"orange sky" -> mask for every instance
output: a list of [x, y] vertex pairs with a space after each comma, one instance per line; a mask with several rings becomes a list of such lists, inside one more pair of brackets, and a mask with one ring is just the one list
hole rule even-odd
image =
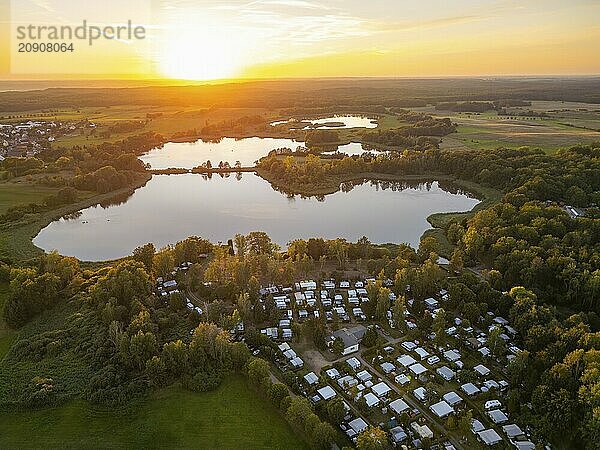
[[[340, 76], [439, 76], [466, 75], [599, 74], [600, 70], [600, 2], [589, 0], [494, 0], [414, 1], [348, 0], [176, 0], [104, 0], [102, 9], [77, 0], [12, 0], [0, 0], [1, 29], [0, 79], [81, 78], [168, 78], [199, 80], [226, 78], [258, 78]], [[122, 23], [129, 19], [146, 27], [147, 39], [132, 42], [100, 40], [90, 46], [85, 42], [75, 42], [76, 51], [71, 54], [16, 54], [16, 25], [27, 23], [78, 26], [83, 19], [102, 25]]]

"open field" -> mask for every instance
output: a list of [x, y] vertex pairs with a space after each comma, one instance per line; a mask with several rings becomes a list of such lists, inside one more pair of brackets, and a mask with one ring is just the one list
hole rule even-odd
[[[17, 333], [13, 330], [8, 327], [4, 321], [2, 317], [0, 317], [0, 362], [4, 357], [4, 356], [8, 351], [13, 342], [16, 337]], [[8, 292], [8, 283], [0, 283], [0, 312], [2, 311], [7, 298]]]
[[[431, 114], [438, 117], [450, 117], [458, 126], [457, 133], [443, 137], [441, 148], [460, 148], [493, 149], [501, 146], [514, 148], [524, 146], [539, 148], [549, 153], [554, 152], [561, 148], [581, 143], [588, 143], [600, 140], [600, 106], [596, 104], [553, 101], [532, 101], [530, 106], [507, 108], [507, 115], [498, 115], [496, 111], [487, 111], [483, 113], [456, 112], [437, 110], [432, 106], [410, 109]], [[548, 117], [539, 117], [517, 116], [529, 111], [536, 113], [545, 113]]]
[[17, 205], [31, 203], [38, 203], [45, 197], [56, 193], [60, 189], [41, 186], [24, 182], [17, 183], [13, 182], [0, 182], [0, 214], [3, 214], [9, 208]]
[[0, 448], [194, 448], [229, 449], [234, 448], [257, 449], [261, 448], [298, 449], [307, 448], [300, 437], [294, 433], [282, 416], [269, 404], [250, 389], [242, 377], [229, 377], [217, 390], [207, 393], [193, 393], [174, 386], [156, 392], [145, 402], [131, 405], [125, 410], [96, 410], [84, 401], [75, 401], [63, 407], [22, 412], [0, 413], [3, 431], [0, 435]]

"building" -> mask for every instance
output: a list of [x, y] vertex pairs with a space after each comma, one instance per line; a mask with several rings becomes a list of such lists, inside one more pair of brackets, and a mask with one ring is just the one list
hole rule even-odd
[[437, 416], [440, 418], [444, 418], [448, 416], [453, 413], [454, 413], [454, 409], [445, 401], [443, 400], [430, 406], [430, 410]]
[[367, 329], [363, 326], [359, 325], [351, 328], [343, 328], [334, 332], [327, 339], [327, 345], [331, 347], [336, 339], [339, 338], [343, 341], [343, 348], [342, 355], [347, 355], [351, 353], [357, 352], [359, 348], [359, 344], [363, 337]]
[[389, 404], [389, 408], [397, 414], [400, 415], [404, 412], [410, 409], [408, 405], [404, 400], [399, 398], [393, 401]]
[[478, 440], [488, 446], [492, 446], [497, 444], [501, 442], [502, 440], [501, 436], [493, 429], [489, 429], [478, 432], [477, 435]]

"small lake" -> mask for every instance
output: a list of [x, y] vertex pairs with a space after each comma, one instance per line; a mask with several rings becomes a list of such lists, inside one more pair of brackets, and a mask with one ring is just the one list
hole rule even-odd
[[247, 173], [240, 177], [232, 176], [225, 178], [218, 176], [209, 179], [197, 174], [171, 175], [156, 175], [143, 187], [138, 189], [129, 197], [103, 207], [98, 205], [84, 209], [70, 218], [62, 218], [48, 225], [33, 240], [34, 244], [47, 251], [56, 249], [62, 254], [90, 261], [113, 259], [129, 255], [135, 247], [151, 241], [158, 248], [196, 234], [214, 242], [225, 241], [236, 234], [259, 230], [267, 232], [275, 242], [284, 247], [290, 241], [297, 238], [321, 237], [330, 238], [342, 237], [354, 242], [365, 234], [373, 243], [405, 242], [417, 247], [423, 232], [430, 227], [426, 219], [432, 213], [470, 210], [479, 201], [458, 191], [451, 193], [441, 188], [438, 182], [408, 186], [397, 183], [379, 183], [367, 182], [352, 186], [344, 185], [344, 189], [320, 199], [295, 197], [291, 198], [273, 189], [267, 181], [251, 173]]
[[[301, 122], [293, 119], [273, 122], [270, 125], [274, 126], [284, 124], [288, 124], [299, 123], [298, 127], [291, 126], [290, 129], [330, 128], [377, 128], [377, 121], [366, 117], [351, 115], [337, 115], [318, 119], [303, 119]], [[306, 123], [310, 123], [310, 125], [306, 125]]]
[[200, 140], [193, 142], [166, 142], [163, 147], [153, 149], [138, 158], [145, 163], [149, 163], [152, 169], [184, 168], [189, 169], [196, 167], [209, 160], [214, 168], [220, 161], [227, 162], [233, 167], [238, 160], [242, 166], [254, 166], [255, 161], [267, 155], [272, 150], [280, 148], [288, 148], [295, 150], [299, 147], [303, 147], [305, 143], [285, 138], [264, 138], [253, 137], [244, 139], [224, 138], [217, 142], [204, 141]]
[[[204, 141], [200, 140], [193, 142], [166, 142], [163, 147], [153, 149], [138, 158], [145, 163], [149, 163], [152, 169], [164, 169], [175, 168], [192, 169], [210, 160], [213, 167], [217, 167], [220, 161], [227, 162], [233, 167], [238, 160], [245, 167], [253, 167], [257, 160], [268, 155], [271, 150], [282, 148], [289, 148], [294, 151], [299, 147], [304, 147], [304, 142], [297, 141], [285, 138], [265, 138], [254, 137], [240, 139], [224, 138], [217, 142]], [[382, 153], [375, 150], [364, 150], [360, 142], [352, 142], [344, 145], [340, 145], [336, 151], [327, 151], [322, 154], [332, 154], [338, 152], [351, 156], [358, 155], [368, 152], [375, 153]]]
[[351, 156], [362, 155], [366, 153], [371, 153], [377, 155], [377, 154], [388, 153], [385, 151], [381, 151], [373, 149], [368, 150], [363, 147], [362, 143], [358, 142], [353, 142], [338, 146], [337, 150], [331, 151], [321, 152], [324, 154], [329, 154], [342, 153]]

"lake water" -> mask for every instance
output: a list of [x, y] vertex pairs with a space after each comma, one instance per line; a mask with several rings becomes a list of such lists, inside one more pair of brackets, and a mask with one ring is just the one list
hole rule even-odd
[[358, 142], [353, 142], [338, 146], [337, 150], [331, 151], [323, 152], [323, 154], [328, 154], [341, 153], [345, 154], [349, 156], [361, 155], [365, 153], [371, 153], [375, 154], [388, 153], [384, 151], [374, 150], [375, 149], [368, 150], [364, 149], [362, 143]]
[[401, 189], [397, 186], [390, 188], [368, 182], [327, 196], [321, 201], [315, 198], [289, 197], [272, 189], [268, 182], [253, 174], [246, 173], [239, 179], [233, 176], [226, 178], [218, 176], [208, 179], [196, 174], [172, 175], [155, 175], [144, 187], [137, 189], [131, 197], [108, 207], [95, 206], [82, 210], [77, 218], [62, 218], [48, 225], [33, 240], [34, 244], [47, 251], [55, 249], [64, 255], [75, 256], [83, 260], [97, 261], [127, 256], [137, 246], [151, 242], [158, 248], [193, 235], [204, 237], [214, 242], [225, 241], [236, 234], [259, 230], [267, 232], [273, 240], [284, 247], [292, 239], [315, 237], [333, 238], [342, 237], [354, 242], [365, 234], [373, 243], [406, 242], [416, 247], [423, 232], [430, 227], [426, 219], [431, 213], [470, 210], [478, 201], [459, 192], [451, 193], [442, 189], [437, 182]]
[[[295, 151], [299, 147], [304, 147], [304, 142], [283, 138], [263, 138], [253, 137], [240, 139], [224, 138], [217, 142], [205, 142], [201, 140], [189, 143], [169, 142], [162, 147], [153, 149], [138, 158], [145, 163], [149, 163], [152, 169], [162, 169], [175, 168], [192, 169], [210, 160], [213, 167], [218, 166], [220, 161], [227, 162], [233, 167], [236, 161], [240, 161], [241, 165], [247, 167], [253, 167], [256, 161], [265, 156], [272, 150], [280, 148], [289, 148]], [[362, 144], [358, 142], [351, 143], [339, 146], [337, 152], [344, 153], [350, 156], [363, 154], [368, 151], [363, 149]], [[334, 151], [322, 152], [328, 154], [336, 153]], [[380, 152], [371, 150], [372, 154]]]
[[[335, 126], [330, 128], [376, 128], [377, 124], [376, 120], [360, 116], [346, 115], [333, 116], [319, 119], [305, 119], [301, 122], [310, 122], [313, 126], [303, 126], [302, 129], [306, 129], [313, 128], [314, 126], [321, 127], [327, 127], [327, 124], [335, 122], [339, 123], [343, 123], [343, 126]], [[290, 123], [291, 119], [287, 120], [272, 122], [271, 125], [273, 126]], [[294, 129], [294, 126], [289, 128]]]
[[159, 169], [178, 168], [191, 169], [210, 160], [213, 167], [218, 166], [220, 161], [227, 162], [233, 167], [237, 160], [244, 166], [254, 166], [255, 161], [267, 155], [271, 150], [279, 148], [290, 148], [295, 151], [298, 146], [304, 146], [305, 143], [283, 138], [263, 138], [254, 137], [240, 139], [224, 138], [217, 142], [205, 142], [201, 140], [189, 143], [169, 142], [162, 147], [153, 149], [139, 158], [145, 163], [149, 163], [152, 169]]

